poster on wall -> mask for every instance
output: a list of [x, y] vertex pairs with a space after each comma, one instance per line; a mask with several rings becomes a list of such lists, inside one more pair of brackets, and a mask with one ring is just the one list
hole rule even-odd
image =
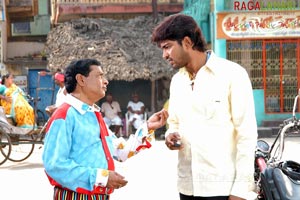
[[28, 92], [27, 89], [27, 76], [25, 75], [17, 75], [15, 76], [14, 77], [14, 83], [18, 86], [26, 93]]
[[254, 38], [283, 37], [299, 37], [300, 33], [300, 11], [264, 11], [260, 12], [250, 12], [244, 13], [240, 12], [230, 13], [218, 13], [217, 24], [217, 38], [232, 39]]

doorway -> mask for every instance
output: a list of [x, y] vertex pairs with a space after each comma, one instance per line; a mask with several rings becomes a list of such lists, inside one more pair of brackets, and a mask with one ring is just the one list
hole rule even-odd
[[[300, 87], [298, 77], [300, 77], [300, 39], [286, 39], [270, 40], [267, 39], [263, 40], [227, 40], [226, 44], [227, 48], [227, 58], [237, 63], [238, 63], [246, 69], [250, 77], [253, 89], [264, 89], [264, 97], [265, 113], [283, 113], [292, 112], [294, 103], [294, 99], [298, 92], [298, 88]], [[299, 112], [299, 105], [295, 110]]]
[[287, 112], [292, 112], [294, 103], [294, 99], [298, 92], [299, 84], [299, 40], [263, 40], [263, 80], [265, 95], [265, 112], [278, 112], [282, 113]]

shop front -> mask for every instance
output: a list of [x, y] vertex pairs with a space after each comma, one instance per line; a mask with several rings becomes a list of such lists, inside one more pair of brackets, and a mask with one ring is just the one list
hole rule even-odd
[[[291, 115], [294, 103], [294, 99], [297, 94], [300, 87], [300, 38], [300, 11], [295, 10], [277, 11], [271, 11], [245, 12], [220, 12], [216, 14], [216, 38], [227, 42], [216, 42], [216, 46], [220, 48], [226, 49], [226, 58], [242, 65], [247, 70], [253, 86], [258, 121], [258, 125], [264, 120], [277, 118], [280, 119]], [[299, 113], [299, 101], [296, 110]]]

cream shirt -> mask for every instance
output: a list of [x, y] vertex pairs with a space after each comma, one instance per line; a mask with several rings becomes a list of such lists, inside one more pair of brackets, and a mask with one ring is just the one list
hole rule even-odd
[[111, 120], [115, 118], [116, 117], [118, 117], [118, 113], [121, 112], [120, 106], [118, 102], [117, 101], [113, 101], [111, 104], [107, 102], [104, 102], [101, 107], [101, 112], [103, 112], [106, 118], [111, 119]]
[[192, 91], [191, 82], [188, 73], [185, 68], [181, 68], [172, 79], [170, 87], [169, 116], [168, 120], [169, 128], [166, 133], [166, 135], [173, 132], [177, 132], [181, 135], [184, 148], [178, 152], [178, 188], [179, 192], [186, 195], [203, 196], [227, 196], [231, 194], [241, 197], [246, 198], [249, 192], [253, 190], [254, 182], [254, 155], [257, 137], [257, 128], [251, 83], [246, 70], [239, 65], [230, 61], [217, 57], [213, 52], [209, 51], [210, 56], [206, 64], [198, 72], [194, 81], [194, 88]]

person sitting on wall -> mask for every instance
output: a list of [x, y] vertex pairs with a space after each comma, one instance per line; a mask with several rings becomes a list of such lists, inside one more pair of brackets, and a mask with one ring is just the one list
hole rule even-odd
[[132, 100], [128, 102], [127, 108], [128, 110], [129, 118], [129, 123], [136, 129], [141, 126], [141, 125], [144, 121], [145, 107], [143, 102], [139, 100], [139, 96], [137, 93], [133, 93], [132, 96]]
[[112, 131], [117, 135], [115, 136], [120, 136], [119, 134], [121, 126], [122, 126], [121, 113], [121, 111], [119, 103], [113, 99], [113, 95], [110, 93], [109, 92], [106, 96], [106, 101], [102, 103], [101, 108], [101, 112], [104, 117], [104, 120], [108, 127], [114, 126], [114, 130]]

